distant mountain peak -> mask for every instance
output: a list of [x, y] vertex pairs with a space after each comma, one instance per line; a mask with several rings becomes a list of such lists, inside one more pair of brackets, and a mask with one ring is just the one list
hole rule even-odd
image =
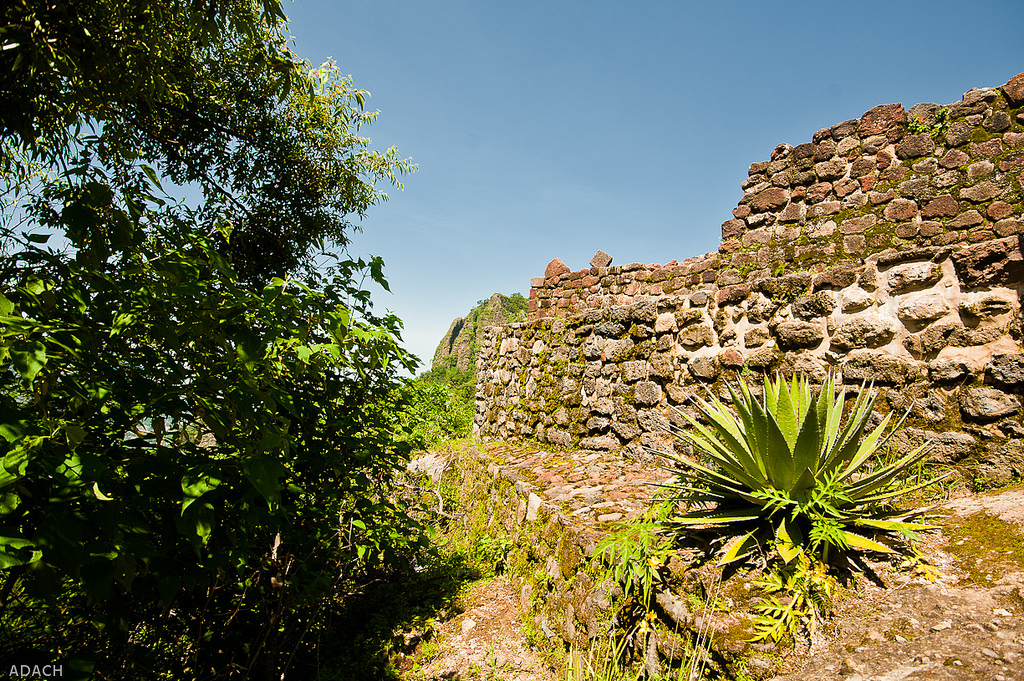
[[476, 354], [483, 336], [484, 329], [490, 326], [502, 326], [526, 319], [527, 301], [521, 294], [516, 293], [508, 296], [495, 292], [489, 299], [478, 301], [477, 305], [465, 318], [459, 317], [453, 320], [448, 330], [435, 350], [431, 367], [437, 369], [447, 366], [452, 366], [462, 371], [475, 371]]

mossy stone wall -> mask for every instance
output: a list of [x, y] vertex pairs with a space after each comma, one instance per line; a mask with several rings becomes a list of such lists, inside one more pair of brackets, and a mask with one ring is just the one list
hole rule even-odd
[[906, 110], [899, 104], [876, 106], [861, 117], [818, 131], [810, 143], [777, 146], [768, 161], [751, 164], [739, 204], [723, 225], [719, 252], [663, 265], [603, 266], [574, 272], [560, 264], [531, 282], [530, 321], [486, 331], [479, 356], [476, 433], [485, 438], [530, 438], [561, 446], [604, 450], [672, 447], [664, 427], [683, 420], [673, 408], [689, 409], [690, 397], [706, 387], [727, 398], [724, 383], [739, 376], [776, 371], [822, 377], [831, 370], [853, 385], [872, 380], [883, 392], [880, 409], [912, 409], [906, 440], [938, 437], [937, 457], [952, 463], [969, 462], [980, 478], [996, 484], [1024, 474], [1024, 424], [1021, 420], [1024, 367], [1021, 351], [1022, 235], [1024, 231], [1024, 77], [1024, 73], [1000, 87], [971, 90], [948, 108], [924, 103]]

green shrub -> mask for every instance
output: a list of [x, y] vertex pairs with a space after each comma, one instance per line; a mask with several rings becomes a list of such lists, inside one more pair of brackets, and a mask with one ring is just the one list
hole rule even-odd
[[668, 453], [677, 474], [678, 499], [691, 509], [674, 520], [684, 528], [714, 530], [730, 538], [721, 549], [721, 563], [734, 562], [752, 554], [760, 547], [772, 547], [787, 564], [803, 553], [827, 563], [834, 551], [844, 552], [854, 549], [890, 553], [899, 544], [885, 544], [866, 535], [913, 538], [916, 531], [934, 527], [909, 521], [918, 514], [895, 509], [892, 501], [919, 487], [904, 484], [900, 475], [927, 455], [928, 445], [919, 447], [894, 462], [866, 469], [877, 449], [893, 434], [881, 439], [892, 414], [868, 434], [868, 422], [874, 401], [871, 389], [863, 385], [843, 427], [844, 391], [837, 393], [833, 377], [826, 380], [814, 396], [807, 380], [794, 377], [789, 385], [783, 378], [764, 379], [764, 403], [755, 398], [746, 384], [740, 381], [738, 392], [730, 386], [736, 414], [715, 397], [710, 403], [697, 399], [709, 427], [686, 415], [695, 430], [680, 433], [680, 437], [709, 459], [703, 464]]
[[451, 386], [440, 383], [432, 383], [417, 379], [402, 386], [398, 391], [399, 418], [407, 440], [415, 449], [427, 449], [449, 439], [454, 439], [468, 436], [471, 430], [473, 418], [472, 404], [459, 399], [455, 391]]
[[893, 414], [868, 433], [874, 398], [870, 386], [862, 386], [843, 426], [844, 391], [837, 392], [832, 376], [813, 392], [807, 380], [795, 377], [788, 385], [780, 376], [773, 380], [764, 377], [764, 401], [757, 400], [742, 380], [737, 391], [729, 386], [736, 414], [716, 398], [697, 402], [709, 425], [684, 414], [694, 429], [678, 435], [708, 459], [700, 463], [669, 453], [675, 472], [676, 500], [685, 503], [688, 510], [666, 522], [684, 531], [707, 531], [720, 536], [720, 564], [725, 565], [758, 555], [766, 569], [758, 584], [765, 596], [756, 607], [754, 640], [792, 638], [804, 624], [813, 632], [817, 620], [828, 608], [838, 585], [830, 570], [830, 564], [856, 550], [910, 555], [905, 565], [924, 565], [913, 544], [917, 532], [936, 527], [915, 521], [922, 512], [899, 510], [893, 502], [908, 493], [939, 481], [941, 477], [917, 485], [902, 474], [922, 460], [930, 447], [926, 444], [892, 461], [881, 461], [873, 455], [891, 438], [898, 425], [882, 438]]

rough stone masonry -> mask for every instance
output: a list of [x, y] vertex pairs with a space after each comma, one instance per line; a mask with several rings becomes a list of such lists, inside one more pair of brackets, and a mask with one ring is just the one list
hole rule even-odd
[[692, 411], [691, 398], [707, 389], [727, 399], [726, 381], [764, 372], [800, 373], [819, 379], [834, 371], [850, 386], [871, 380], [880, 391], [879, 410], [911, 411], [902, 445], [934, 439], [936, 460], [963, 465], [979, 479], [999, 484], [1024, 475], [1024, 358], [1021, 354], [1022, 235], [1024, 231], [1024, 73], [998, 88], [972, 89], [954, 104], [881, 105], [854, 119], [818, 131], [807, 144], [776, 146], [769, 160], [751, 164], [740, 201], [724, 224], [718, 252], [660, 265], [611, 265], [611, 257], [599, 251], [589, 268], [574, 272], [556, 258], [542, 277], [531, 279], [530, 321], [487, 330], [479, 357], [475, 432], [483, 438], [534, 439], [564, 447], [604, 450], [674, 447], [666, 427], [686, 424], [675, 408]]

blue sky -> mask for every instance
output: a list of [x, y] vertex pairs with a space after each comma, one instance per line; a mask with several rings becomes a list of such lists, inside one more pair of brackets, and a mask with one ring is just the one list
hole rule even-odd
[[776, 144], [809, 142], [815, 130], [858, 116], [879, 103], [955, 102], [969, 88], [1001, 85], [1024, 69], [1024, 1], [804, 2], [568, 1], [298, 0], [285, 6], [298, 54], [316, 64], [331, 58], [372, 96], [368, 107], [381, 111], [378, 121], [364, 132], [378, 149], [394, 146], [420, 166], [385, 203], [372, 208], [350, 250], [384, 257], [392, 294], [381, 291], [375, 305], [393, 311], [405, 321], [405, 346], [428, 363], [449, 322], [495, 292], [528, 294], [529, 282], [556, 256], [574, 270], [585, 268], [598, 248], [612, 255], [616, 264], [678, 260], [718, 249], [721, 222], [731, 217], [750, 163], [767, 159]]

